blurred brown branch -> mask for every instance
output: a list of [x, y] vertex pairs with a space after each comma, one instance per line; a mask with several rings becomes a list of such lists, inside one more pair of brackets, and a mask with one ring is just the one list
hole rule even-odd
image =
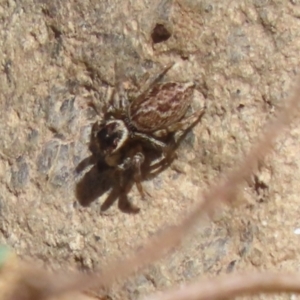
[[191, 284], [182, 286], [148, 296], [143, 299], [146, 300], [208, 300], [229, 299], [233, 299], [233, 297], [244, 295], [252, 295], [260, 293], [280, 293], [284, 292], [289, 293], [300, 293], [300, 274], [288, 274], [260, 273], [252, 272], [254, 273], [242, 274], [228, 274], [217, 278], [203, 279]]

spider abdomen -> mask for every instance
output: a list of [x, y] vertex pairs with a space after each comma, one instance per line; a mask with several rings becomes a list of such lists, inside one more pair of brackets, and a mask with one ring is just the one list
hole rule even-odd
[[141, 132], [152, 132], [166, 127], [180, 120], [186, 113], [191, 101], [194, 85], [193, 83], [182, 83], [168, 82], [155, 85], [147, 92], [141, 95], [131, 103], [128, 111], [130, 123], [137, 130]]

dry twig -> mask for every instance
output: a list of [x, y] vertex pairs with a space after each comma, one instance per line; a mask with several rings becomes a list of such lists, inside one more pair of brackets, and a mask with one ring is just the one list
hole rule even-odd
[[175, 288], [164, 292], [158, 293], [145, 297], [144, 300], [209, 300], [228, 299], [232, 299], [237, 296], [246, 295], [252, 295], [260, 293], [280, 293], [284, 292], [295, 293], [300, 293], [300, 274], [276, 274], [268, 272], [268, 273], [229, 274], [217, 278], [203, 279], [195, 283]]

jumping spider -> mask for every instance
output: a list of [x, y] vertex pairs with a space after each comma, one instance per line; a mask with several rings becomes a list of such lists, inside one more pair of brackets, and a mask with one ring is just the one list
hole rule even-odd
[[194, 83], [184, 83], [170, 82], [160, 83], [159, 81], [163, 76], [173, 65], [169, 65], [153, 79], [139, 96], [130, 101], [121, 84], [114, 91], [104, 109], [104, 116], [103, 120], [94, 124], [92, 130], [92, 139], [94, 139], [98, 151], [103, 158], [106, 164], [122, 174], [131, 169], [133, 172], [133, 178], [140, 193], [144, 199], [146, 193], [141, 185], [142, 177], [141, 168], [145, 160], [145, 147], [151, 147], [159, 151], [160, 155], [156, 160], [151, 163], [151, 167], [157, 167], [165, 163], [172, 157], [176, 156], [174, 148], [176, 141], [181, 136], [189, 129], [198, 123], [203, 113], [203, 109], [197, 111], [187, 117], [185, 117], [187, 111], [190, 105], [194, 88]]

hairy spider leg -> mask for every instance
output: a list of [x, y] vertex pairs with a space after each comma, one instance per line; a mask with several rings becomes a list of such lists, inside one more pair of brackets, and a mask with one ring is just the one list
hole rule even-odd
[[146, 80], [146, 82], [142, 82], [142, 86], [140, 94], [141, 95], [145, 93], [151, 89], [155, 84], [159, 82], [168, 71], [173, 67], [175, 63], [173, 62], [172, 62], [163, 67], [163, 69], [159, 72], [150, 78], [151, 79]]
[[204, 112], [204, 107], [200, 110], [195, 112], [189, 116], [175, 123], [170, 125], [166, 128], [160, 129], [152, 133], [155, 137], [163, 137], [170, 133], [177, 132], [175, 133], [180, 135], [184, 133], [185, 131], [194, 126], [200, 121], [200, 119]]
[[150, 143], [150, 144], [154, 145], [155, 148], [162, 150], [167, 146], [167, 144], [155, 138], [148, 134], [144, 133], [136, 132], [132, 132], [133, 138], [138, 138], [145, 141]]
[[164, 163], [166, 162], [166, 158], [168, 155], [168, 159], [174, 158], [172, 156], [171, 158], [172, 148], [171, 150], [171, 145], [165, 143], [155, 138], [148, 134], [135, 132], [133, 135], [141, 140], [143, 140], [146, 142], [147, 142], [162, 152], [161, 156], [152, 161], [151, 166], [150, 164], [150, 169], [155, 168], [153, 169], [160, 167], [162, 163]]
[[128, 108], [129, 104], [128, 98], [123, 86], [123, 79], [117, 79], [118, 70], [117, 66], [117, 62], [115, 61], [114, 65], [115, 81], [115, 86], [112, 93], [111, 93], [110, 97], [107, 102], [108, 103], [106, 111], [107, 114], [111, 114], [115, 117], [119, 117], [117, 116], [122, 115], [127, 111], [127, 106]]
[[174, 137], [174, 139], [162, 149], [163, 151], [161, 157], [152, 162], [150, 166], [152, 170], [161, 166], [165, 163], [174, 159], [177, 157], [176, 150], [181, 140], [181, 139], [186, 132], [196, 126], [201, 119], [201, 118], [204, 113], [204, 108], [198, 111], [197, 111], [188, 117], [174, 124], [170, 125], [167, 129], [162, 129], [167, 131], [163, 132], [166, 133], [175, 132]]
[[123, 161], [123, 162], [117, 165], [117, 169], [121, 171], [123, 171], [127, 170], [131, 167], [132, 163], [132, 158], [128, 157]]
[[131, 152], [131, 153], [130, 157], [127, 157], [122, 163], [117, 166], [117, 168], [120, 172], [130, 169], [128, 168], [132, 168], [134, 173], [133, 172], [133, 177], [136, 184], [138, 190], [142, 197], [143, 199], [147, 196], [151, 196], [149, 192], [144, 189], [142, 185], [142, 180], [141, 167], [145, 159], [143, 152], [142, 154], [142, 149], [141, 145], [137, 145]]
[[141, 170], [141, 166], [144, 161], [145, 158], [142, 152], [138, 152], [133, 156], [132, 160], [132, 164], [134, 168], [134, 178], [137, 188], [143, 199], [147, 198], [145, 197], [147, 196], [151, 197], [150, 193], [146, 190], [143, 187], [141, 182], [142, 180]]

